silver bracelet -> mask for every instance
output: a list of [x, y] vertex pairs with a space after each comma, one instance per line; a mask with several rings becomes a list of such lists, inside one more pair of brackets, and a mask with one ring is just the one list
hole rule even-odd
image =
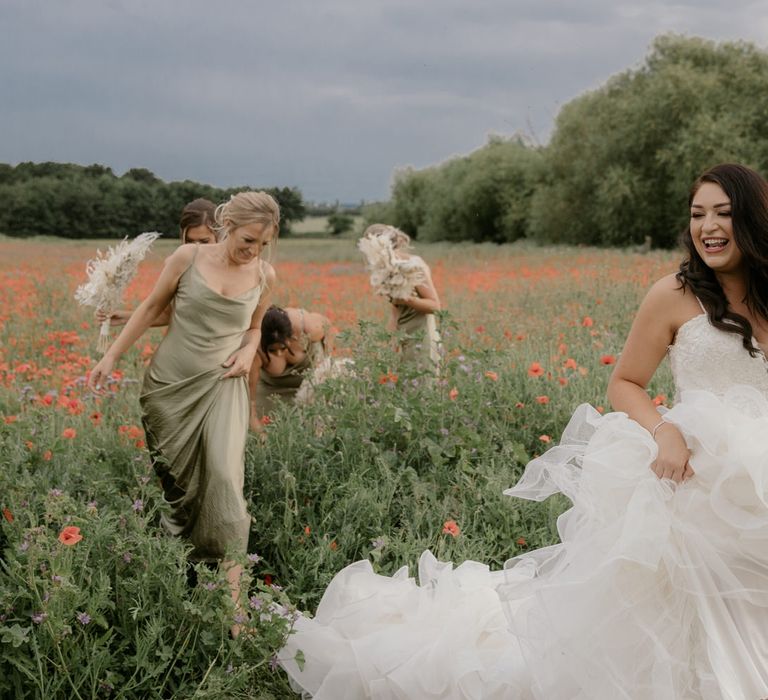
[[662, 419], [654, 426], [651, 432], [652, 438], [655, 439], [656, 433], [659, 428], [663, 426], [666, 422], [666, 421]]

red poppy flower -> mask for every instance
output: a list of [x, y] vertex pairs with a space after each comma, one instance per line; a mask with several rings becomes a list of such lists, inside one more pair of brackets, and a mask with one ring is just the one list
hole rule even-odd
[[79, 527], [73, 526], [66, 526], [61, 532], [58, 537], [59, 541], [63, 544], [69, 546], [75, 545], [75, 544], [83, 539]]
[[461, 531], [457, 523], [453, 520], [447, 520], [443, 525], [442, 533], [450, 535], [453, 537], [455, 537], [459, 535]]
[[528, 375], [532, 377], [538, 377], [542, 376], [545, 372], [544, 368], [540, 364], [539, 362], [533, 362], [528, 369]]

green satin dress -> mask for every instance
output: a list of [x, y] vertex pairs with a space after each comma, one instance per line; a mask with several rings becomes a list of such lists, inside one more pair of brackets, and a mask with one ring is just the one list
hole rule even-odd
[[249, 402], [246, 377], [220, 379], [227, 370], [221, 365], [240, 345], [259, 301], [262, 287], [256, 287], [235, 298], [226, 297], [209, 289], [194, 260], [180, 278], [168, 331], [155, 353], [144, 379], [140, 401], [148, 446], [170, 510], [162, 515], [162, 525], [172, 535], [185, 537], [195, 547], [189, 558], [209, 561], [220, 560], [227, 551], [246, 551], [250, 526], [250, 519], [243, 494], [245, 448], [248, 426]]
[[437, 372], [440, 361], [440, 337], [437, 329], [434, 315], [422, 313], [408, 306], [398, 305], [397, 330], [399, 334], [399, 350], [401, 354], [401, 360], [408, 365], [424, 370]]

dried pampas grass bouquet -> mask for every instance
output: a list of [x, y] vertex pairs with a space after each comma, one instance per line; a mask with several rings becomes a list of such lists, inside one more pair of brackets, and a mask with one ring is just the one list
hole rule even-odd
[[90, 306], [106, 314], [108, 318], [101, 324], [98, 345], [99, 352], [105, 352], [109, 345], [110, 315], [119, 308], [125, 289], [136, 273], [139, 263], [144, 259], [152, 244], [161, 234], [156, 232], [145, 232], [130, 241], [126, 238], [114, 247], [110, 246], [106, 254], [97, 249], [96, 257], [87, 261], [86, 270], [88, 279], [76, 289], [75, 298], [81, 305]]
[[376, 224], [369, 227], [356, 245], [366, 259], [366, 267], [370, 274], [370, 283], [376, 294], [389, 297], [391, 299], [407, 299], [413, 296], [415, 288], [426, 281], [426, 276], [421, 259], [415, 256], [403, 259], [396, 256], [395, 243], [398, 239], [398, 234], [406, 236], [391, 226]]

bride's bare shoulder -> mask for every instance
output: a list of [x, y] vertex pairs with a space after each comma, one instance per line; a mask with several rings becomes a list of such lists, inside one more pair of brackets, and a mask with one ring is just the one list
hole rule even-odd
[[701, 313], [701, 307], [693, 292], [686, 286], [673, 273], [663, 277], [653, 284], [642, 303], [641, 310], [644, 314], [649, 314], [654, 316], [658, 322], [666, 323], [675, 330], [693, 316]]

